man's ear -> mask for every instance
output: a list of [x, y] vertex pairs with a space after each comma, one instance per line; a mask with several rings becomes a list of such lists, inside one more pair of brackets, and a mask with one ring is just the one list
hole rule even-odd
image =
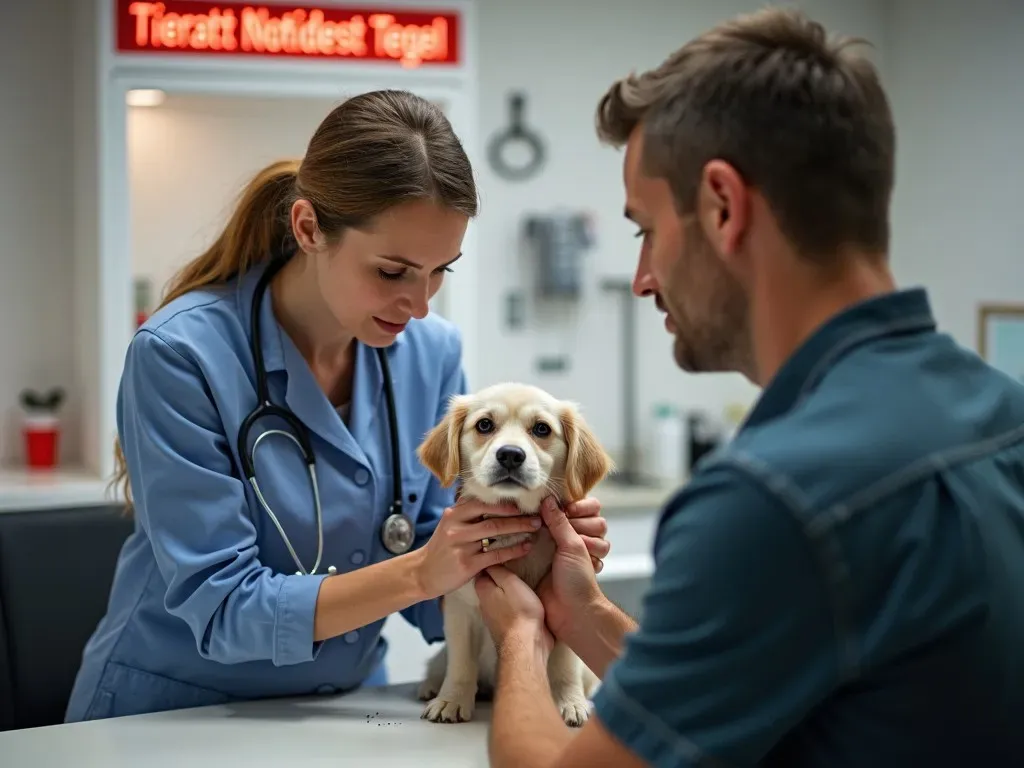
[[561, 421], [564, 437], [568, 448], [565, 472], [565, 487], [569, 502], [581, 500], [613, 469], [613, 463], [583, 418], [574, 404], [569, 404], [562, 410]]
[[444, 488], [450, 487], [461, 472], [460, 438], [469, 409], [469, 402], [460, 396], [454, 396], [451, 401], [445, 417], [427, 434], [417, 450], [417, 455], [423, 466], [436, 476]]

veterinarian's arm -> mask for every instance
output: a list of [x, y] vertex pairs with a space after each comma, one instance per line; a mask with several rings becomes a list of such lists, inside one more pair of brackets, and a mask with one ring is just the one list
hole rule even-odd
[[[416, 525], [416, 532], [413, 548], [418, 549], [428, 541], [436, 528], [444, 509], [453, 505], [455, 500], [455, 488], [444, 489], [435, 477], [431, 476]], [[461, 337], [456, 329], [449, 338], [449, 348], [445, 356], [446, 377], [436, 406], [435, 423], [440, 422], [446, 413], [451, 396], [468, 393], [468, 385], [462, 364], [462, 350]], [[444, 639], [441, 598], [417, 603], [400, 611], [402, 616], [412, 625], [418, 628], [425, 641], [431, 643]]]

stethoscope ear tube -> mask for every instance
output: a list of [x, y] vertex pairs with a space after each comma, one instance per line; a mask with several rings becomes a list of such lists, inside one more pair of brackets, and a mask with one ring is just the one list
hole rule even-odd
[[381, 370], [385, 391], [385, 399], [388, 412], [390, 445], [393, 481], [393, 500], [389, 514], [403, 514], [403, 491], [401, 457], [399, 441], [399, 435], [393, 386], [389, 363], [385, 349], [377, 347], [377, 354]]

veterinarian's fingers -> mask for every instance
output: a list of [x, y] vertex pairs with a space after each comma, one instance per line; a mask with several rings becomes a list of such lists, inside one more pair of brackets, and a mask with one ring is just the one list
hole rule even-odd
[[553, 504], [545, 503], [541, 505], [542, 518], [556, 544], [560, 549], [575, 550], [579, 547], [580, 540], [564, 513]]
[[583, 537], [604, 538], [607, 534], [608, 527], [607, 520], [602, 517], [587, 517], [583, 518], [570, 519], [570, 523], [574, 530]]
[[601, 512], [601, 504], [598, 499], [590, 497], [568, 504], [564, 510], [567, 517], [571, 519], [598, 517]]
[[492, 518], [464, 526], [462, 536], [464, 541], [479, 541], [485, 538], [495, 538], [506, 535], [536, 532], [544, 522], [536, 516], [530, 517], [521, 516], [513, 518]]
[[[527, 541], [513, 546], [506, 547], [479, 553], [476, 557], [478, 562], [482, 568], [490, 569], [494, 567], [526, 555], [530, 550], [532, 546], [532, 542]], [[501, 586], [493, 572], [490, 576]], [[515, 575], [503, 568], [501, 570], [511, 576]]]
[[605, 539], [587, 536], [583, 536], [583, 541], [591, 557], [601, 559], [607, 557], [610, 551], [611, 544]]
[[604, 564], [603, 560], [596, 558], [592, 556], [591, 561], [595, 571], [595, 573], [599, 573], [603, 570]]

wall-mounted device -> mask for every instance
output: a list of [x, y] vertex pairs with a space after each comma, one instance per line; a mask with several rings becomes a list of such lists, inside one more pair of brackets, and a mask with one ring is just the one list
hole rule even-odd
[[[508, 126], [493, 136], [488, 147], [488, 160], [493, 171], [502, 178], [509, 181], [524, 181], [539, 173], [545, 163], [546, 157], [545, 145], [539, 134], [527, 127], [524, 116], [526, 101], [525, 93], [517, 92], [508, 96], [509, 120]], [[514, 151], [518, 148], [527, 152], [525, 162], [513, 162], [509, 160], [509, 149]]]
[[524, 222], [525, 240], [532, 253], [535, 267], [536, 292], [540, 298], [577, 298], [582, 291], [583, 273], [583, 257], [594, 242], [593, 221], [587, 214], [576, 212], [529, 215]]

